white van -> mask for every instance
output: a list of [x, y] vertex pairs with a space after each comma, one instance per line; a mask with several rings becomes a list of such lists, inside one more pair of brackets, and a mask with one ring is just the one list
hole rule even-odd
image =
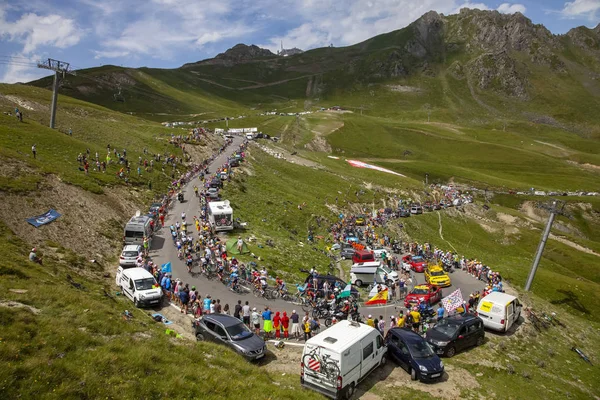
[[358, 383], [377, 367], [385, 364], [387, 360], [387, 348], [384, 344], [384, 339], [377, 330], [367, 325], [351, 321], [343, 320], [308, 340], [305, 344], [301, 361], [301, 384], [305, 387], [316, 391], [331, 398], [349, 398], [355, 393]]
[[125, 226], [124, 231], [124, 245], [142, 245], [144, 237], [148, 238], [151, 245], [152, 229], [150, 222], [151, 218], [148, 216], [140, 216], [138, 211], [135, 216], [130, 219]]
[[[351, 283], [357, 286], [361, 286], [364, 284], [370, 284], [374, 282], [381, 283], [388, 285], [392, 282], [398, 282], [399, 278], [397, 272], [392, 270], [380, 262], [376, 261], [377, 262], [372, 262], [356, 263], [352, 265], [350, 273], [351, 277]], [[387, 274], [387, 280], [384, 278]]]
[[156, 305], [160, 305], [162, 298], [162, 290], [151, 273], [142, 268], [137, 267], [124, 269], [119, 266], [116, 276], [116, 283], [121, 289], [122, 293], [132, 301], [136, 307]]
[[509, 330], [513, 324], [517, 321], [521, 313], [522, 305], [516, 297], [505, 293], [497, 292], [492, 292], [480, 300], [477, 309], [477, 314], [482, 320], [485, 327], [492, 330], [505, 332]]

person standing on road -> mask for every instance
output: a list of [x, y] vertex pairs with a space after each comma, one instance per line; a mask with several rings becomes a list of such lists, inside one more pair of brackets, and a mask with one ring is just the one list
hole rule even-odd
[[262, 313], [263, 325], [263, 330], [265, 334], [265, 339], [266, 339], [270, 338], [270, 334], [272, 330], [272, 311], [268, 308], [270, 307], [266, 306], [264, 312]]
[[274, 317], [273, 318], [273, 326], [275, 333], [275, 337], [276, 339], [280, 339], [281, 321], [280, 312], [276, 312]]
[[281, 319], [281, 323], [283, 331], [284, 338], [285, 340], [289, 339], [289, 322], [290, 320], [285, 311], [284, 311]]
[[248, 302], [247, 300], [242, 308], [242, 316], [244, 324], [246, 324], [249, 328], [250, 326], [250, 320], [251, 314], [250, 307]]
[[440, 303], [438, 309], [436, 310], [437, 314], [437, 319], [438, 323], [442, 318], [443, 320], [445, 310], [441, 302]]
[[296, 310], [293, 310], [293, 311], [290, 318], [292, 322], [292, 329], [291, 333], [295, 339], [300, 340], [300, 335], [301, 333], [299, 321], [299, 316], [296, 312]]
[[400, 328], [405, 328], [406, 318], [402, 310], [399, 313], [399, 315], [397, 321], [397, 327]]
[[303, 320], [304, 340], [305, 342], [309, 339], [311, 338], [311, 322], [307, 315]]
[[217, 299], [214, 308], [214, 313], [216, 313], [220, 314], [222, 311], [222, 307], [220, 303], [220, 299]]
[[366, 323], [369, 326], [375, 328], [375, 323], [372, 317], [372, 315], [368, 315], [368, 317]]
[[251, 318], [251, 322], [257, 336], [260, 336], [260, 317], [257, 311], [256, 307], [255, 306], [252, 310]]
[[380, 316], [379, 319], [377, 328], [382, 335], [383, 337], [385, 330], [385, 320], [383, 316]]
[[241, 320], [241, 318], [240, 314], [242, 311], [241, 299], [240, 301], [239, 299], [236, 305], [235, 304], [234, 312], [233, 316], [236, 318]]
[[189, 294], [186, 287], [186, 289], [179, 290], [179, 297], [181, 304], [181, 313], [187, 314], [188, 310]]
[[211, 305], [211, 297], [212, 296], [208, 295], [204, 298], [203, 302], [203, 306], [204, 314], [208, 314], [210, 313]]

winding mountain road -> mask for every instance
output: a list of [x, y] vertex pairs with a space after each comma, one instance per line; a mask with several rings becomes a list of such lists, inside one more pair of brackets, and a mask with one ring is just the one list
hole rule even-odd
[[[199, 293], [203, 298], [210, 294], [213, 299], [220, 299], [222, 306], [229, 304], [232, 314], [237, 300], [248, 301], [251, 307], [255, 307], [261, 312], [267, 305], [274, 311], [287, 311], [289, 315], [294, 309], [302, 316], [303, 312], [300, 306], [279, 299], [269, 300], [252, 295], [252, 293], [238, 294], [231, 291], [218, 280], [209, 280], [203, 276], [194, 277], [188, 273], [184, 261], [177, 259], [177, 248], [173, 245], [168, 228], [161, 228], [154, 236], [150, 253], [152, 261], [160, 265], [167, 262], [172, 262], [172, 273], [174, 278], [178, 278], [192, 286], [196, 286]], [[165, 226], [170, 226], [180, 219], [181, 213], [185, 212], [188, 220], [192, 221], [194, 215], [198, 215], [200, 210], [199, 199], [194, 196], [193, 188], [195, 184], [201, 188], [201, 182], [196, 178], [183, 187], [185, 202], [181, 203], [176, 201], [165, 220]], [[464, 299], [467, 300], [470, 293], [484, 288], [484, 284], [466, 273], [459, 271], [451, 274], [452, 286], [443, 290], [444, 296], [449, 294], [457, 288], [460, 288]], [[237, 149], [244, 139], [235, 135], [232, 143], [208, 166], [211, 173], [227, 162], [227, 157]], [[397, 313], [400, 308], [404, 309], [403, 304], [391, 304], [384, 306], [364, 307], [360, 309], [361, 314], [385, 315], [389, 316]], [[423, 274], [415, 274], [417, 283], [424, 283]], [[288, 282], [289, 293], [294, 293], [294, 282]], [[224, 238], [232, 237], [236, 233], [220, 234]], [[193, 232], [195, 237], [197, 237], [192, 223], [189, 232]], [[236, 212], [234, 208], [234, 218]], [[199, 270], [196, 265], [195, 270]]]

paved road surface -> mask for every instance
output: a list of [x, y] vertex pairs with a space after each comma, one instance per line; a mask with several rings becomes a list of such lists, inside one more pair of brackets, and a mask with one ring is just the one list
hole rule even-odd
[[[178, 259], [176, 247], [172, 243], [168, 228], [163, 228], [154, 235], [150, 254], [154, 262], [160, 264], [167, 262], [172, 262], [173, 278], [180, 278], [183, 282], [196, 287], [203, 298], [210, 294], [213, 299], [220, 299], [222, 306], [228, 303], [232, 311], [238, 300], [242, 300], [242, 305], [247, 299], [251, 307], [256, 307], [259, 311], [268, 306], [275, 311], [287, 311], [289, 315], [294, 309], [302, 316], [302, 311], [301, 307], [279, 299], [271, 300], [256, 297], [250, 293], [243, 295], [234, 293], [226, 288], [223, 284], [216, 280], [209, 281], [204, 277], [193, 277], [189, 275], [184, 262]], [[196, 183], [200, 188], [200, 180], [194, 180], [184, 188], [185, 203], [176, 202], [165, 220], [165, 225], [169, 226], [179, 220], [182, 212], [186, 213], [188, 220], [192, 222], [192, 217], [199, 214], [200, 208], [199, 200], [194, 196], [193, 187]], [[451, 274], [453, 286], [443, 289], [444, 296], [460, 287], [464, 300], [468, 299], [469, 294], [476, 290], [482, 290], [484, 284], [464, 272], [458, 271]], [[226, 162], [228, 157], [243, 142], [243, 138], [235, 136], [230, 146], [210, 164], [209, 169], [211, 173]], [[396, 307], [403, 307], [403, 305], [387, 305], [389, 306], [364, 307], [360, 310], [363, 315], [371, 314], [376, 315], [388, 315], [397, 314]], [[415, 273], [418, 283], [424, 283], [424, 278], [422, 273]], [[293, 281], [288, 284], [293, 293]], [[189, 232], [196, 232], [192, 224]]]

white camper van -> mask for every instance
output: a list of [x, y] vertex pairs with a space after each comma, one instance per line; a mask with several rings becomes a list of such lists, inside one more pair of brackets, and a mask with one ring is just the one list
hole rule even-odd
[[135, 216], [130, 219], [125, 226], [124, 233], [124, 245], [142, 245], [144, 237], [147, 237], [151, 241], [152, 232], [152, 228], [150, 223], [151, 219], [149, 216], [139, 216], [140, 212], [138, 211]]
[[[351, 266], [351, 283], [357, 286], [361, 286], [364, 284], [370, 284], [374, 282], [390, 285], [393, 282], [398, 282], [399, 278], [397, 272], [390, 269], [381, 262], [375, 261], [377, 262], [372, 262], [356, 263]], [[387, 274], [387, 280], [385, 279]]]
[[316, 391], [331, 398], [350, 398], [355, 391], [358, 383], [377, 367], [385, 364], [387, 360], [387, 348], [384, 344], [384, 339], [377, 330], [367, 325], [356, 322], [343, 320], [308, 340], [304, 347], [301, 362], [301, 384], [305, 387]]
[[215, 231], [233, 230], [233, 211], [228, 200], [223, 201], [214, 201], [208, 203], [208, 213], [209, 221]]
[[143, 268], [138, 267], [123, 269], [123, 267], [119, 267], [116, 276], [116, 284], [120, 287], [123, 294], [132, 301], [136, 307], [158, 305], [162, 302], [162, 290], [156, 281], [152, 274], [151, 274]]
[[489, 329], [504, 332], [508, 331], [511, 327], [518, 319], [521, 313], [522, 305], [516, 297], [505, 293], [497, 292], [492, 292], [480, 300], [477, 309], [478, 316], [482, 319], [484, 326]]

